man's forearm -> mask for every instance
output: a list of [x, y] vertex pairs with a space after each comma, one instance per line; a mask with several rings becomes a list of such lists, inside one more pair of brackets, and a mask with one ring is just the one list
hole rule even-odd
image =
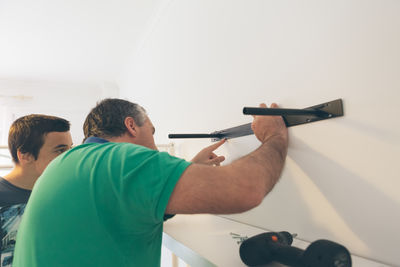
[[253, 187], [264, 196], [271, 190], [278, 180], [281, 174], [287, 153], [287, 140], [279, 134], [275, 136], [272, 136], [266, 141], [256, 150], [233, 163], [232, 164], [237, 171], [243, 175], [242, 179], [252, 187]]

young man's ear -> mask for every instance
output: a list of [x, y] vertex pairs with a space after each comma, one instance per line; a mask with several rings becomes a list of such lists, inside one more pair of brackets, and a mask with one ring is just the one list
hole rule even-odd
[[30, 153], [26, 152], [28, 153], [23, 153], [19, 150], [17, 150], [17, 154], [18, 160], [21, 165], [27, 164], [32, 162], [36, 160], [35, 159], [34, 156]]
[[133, 118], [131, 117], [126, 117], [124, 121], [125, 126], [127, 130], [127, 131], [131, 136], [136, 137], [138, 133], [138, 127]]

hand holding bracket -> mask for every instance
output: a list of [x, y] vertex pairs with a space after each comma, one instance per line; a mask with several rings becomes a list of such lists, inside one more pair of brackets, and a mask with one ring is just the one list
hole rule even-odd
[[250, 115], [263, 115], [282, 116], [285, 122], [287, 127], [328, 119], [336, 117], [343, 116], [343, 106], [341, 98], [336, 100], [332, 101], [302, 109], [293, 109], [271, 108], [259, 108], [247, 107], [243, 108], [243, 114]]

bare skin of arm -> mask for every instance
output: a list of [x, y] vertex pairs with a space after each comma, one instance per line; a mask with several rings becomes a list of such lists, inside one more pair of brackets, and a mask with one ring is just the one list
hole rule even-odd
[[[177, 184], [171, 196], [165, 213], [172, 214], [191, 214], [198, 213], [227, 214], [243, 212], [255, 207], [260, 204], [267, 193], [271, 191], [279, 178], [283, 167], [287, 152], [288, 142], [288, 136], [287, 129], [281, 117], [273, 116], [255, 116], [252, 125], [252, 129], [256, 136], [262, 143], [258, 149], [228, 165], [224, 166], [210, 166], [202, 164], [193, 164], [186, 169]], [[279, 107], [275, 104], [272, 104], [271, 108]], [[260, 107], [266, 107], [265, 103], [260, 105]]]

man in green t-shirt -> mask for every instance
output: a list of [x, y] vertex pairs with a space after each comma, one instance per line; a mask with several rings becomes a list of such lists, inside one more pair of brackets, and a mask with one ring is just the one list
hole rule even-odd
[[[84, 122], [85, 143], [68, 151], [53, 161], [38, 180], [34, 188], [18, 233], [14, 267], [61, 266], [160, 266], [162, 232], [163, 222], [166, 214], [188, 214], [201, 213], [224, 214], [242, 212], [257, 206], [278, 180], [286, 157], [288, 142], [288, 133], [282, 118], [270, 116], [256, 116], [251, 126], [256, 136], [262, 143], [258, 149], [248, 155], [226, 166], [218, 166], [225, 159], [212, 153], [223, 141], [204, 149], [190, 162], [171, 156], [165, 152], [158, 152], [153, 139], [154, 127], [142, 107], [129, 101], [118, 99], [105, 99], [92, 109]], [[278, 107], [275, 103], [270, 107]]]

